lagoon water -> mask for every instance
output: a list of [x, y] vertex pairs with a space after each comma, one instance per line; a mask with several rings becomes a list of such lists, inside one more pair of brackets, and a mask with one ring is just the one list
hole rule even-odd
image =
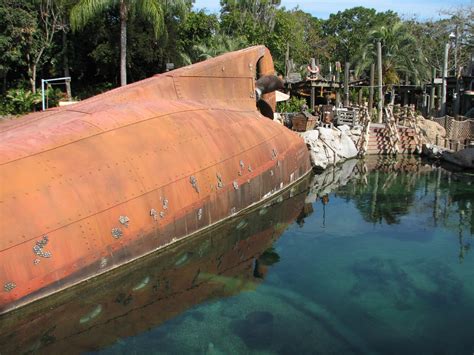
[[235, 354], [349, 354], [353, 353], [410, 354], [474, 354], [474, 253], [470, 248], [474, 240], [474, 176], [466, 173], [453, 173], [410, 159], [387, 161], [350, 161], [309, 181], [310, 190], [302, 192], [295, 190], [271, 206], [265, 206], [217, 231], [200, 237], [194, 242], [171, 251], [165, 258], [150, 261], [153, 265], [137, 266], [125, 279], [135, 279], [124, 293], [120, 288], [124, 281], [113, 281], [80, 295], [81, 305], [63, 305], [82, 312], [71, 312], [68, 318], [79, 317], [69, 335], [60, 335], [56, 329], [69, 327], [58, 323], [42, 325], [47, 338], [34, 346], [40, 349], [63, 344], [72, 352], [107, 354]]

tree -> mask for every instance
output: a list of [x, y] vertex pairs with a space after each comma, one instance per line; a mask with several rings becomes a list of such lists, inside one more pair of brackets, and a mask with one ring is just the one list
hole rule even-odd
[[[98, 14], [108, 9], [113, 8], [118, 4], [119, 6], [120, 32], [120, 79], [122, 87], [127, 84], [127, 73], [126, 69], [127, 49], [127, 24], [131, 15], [136, 14], [148, 20], [152, 25], [155, 37], [162, 33], [164, 25], [164, 18], [166, 10], [165, 6], [157, 0], [80, 0], [78, 4], [72, 9], [70, 17], [71, 23], [73, 30], [78, 30], [82, 28]], [[165, 5], [178, 12], [184, 12], [188, 10], [188, 3], [184, 0], [172, 0]]]
[[[359, 55], [355, 72], [357, 76], [369, 68], [371, 64], [376, 62], [377, 54], [377, 42], [382, 43], [382, 75], [384, 84], [389, 86], [389, 88], [401, 81], [401, 77], [412, 78], [415, 82], [423, 79], [427, 79], [429, 75], [429, 68], [427, 68], [426, 62], [414, 36], [409, 33], [405, 24], [401, 22], [396, 22], [391, 25], [385, 26], [381, 26], [369, 32], [367, 38], [367, 43], [362, 43], [359, 49]], [[392, 101], [395, 96], [392, 95]]]
[[264, 43], [269, 33], [273, 31], [275, 24], [275, 20], [277, 9], [280, 4], [280, 0], [221, 0], [221, 30], [224, 34], [237, 37], [245, 37], [249, 44], [259, 44]]
[[194, 45], [193, 49], [197, 54], [199, 60], [205, 60], [219, 55], [224, 53], [241, 49], [247, 46], [245, 39], [241, 37], [230, 37], [223, 34], [217, 34], [212, 37], [211, 41], [207, 44], [198, 44]]
[[334, 44], [333, 59], [337, 61], [355, 62], [354, 58], [358, 50], [365, 41], [368, 32], [375, 28], [383, 25], [388, 26], [395, 22], [399, 21], [398, 15], [392, 11], [381, 12], [377, 13], [375, 9], [360, 7], [354, 7], [335, 14], [331, 14], [328, 20], [324, 22], [322, 27], [325, 37]]
[[9, 73], [26, 71], [27, 64], [25, 53], [29, 52], [28, 44], [31, 34], [37, 29], [37, 21], [34, 9], [31, 3], [22, 3], [16, 0], [4, 0], [0, 5], [0, 51], [2, 54], [0, 57], [0, 77], [3, 78], [3, 92], [7, 91], [7, 77]]
[[1, 71], [6, 75], [15, 66], [26, 66], [26, 70], [32, 92], [36, 93], [36, 77], [38, 68], [42, 66], [49, 57], [53, 44], [54, 35], [59, 30], [58, 15], [58, 7], [55, 1], [51, 0], [40, 0], [36, 1], [20, 0], [16, 1], [8, 0], [4, 0], [0, 8], [0, 13], [2, 14], [1, 25], [0, 46], [2, 53]]
[[180, 60], [183, 64], [187, 65], [200, 60], [200, 56], [205, 52], [211, 52], [207, 49], [202, 48], [215, 46], [217, 41], [214, 37], [219, 32], [219, 22], [217, 16], [214, 14], [207, 14], [202, 10], [198, 12], [192, 12], [180, 23], [178, 31], [179, 40]]

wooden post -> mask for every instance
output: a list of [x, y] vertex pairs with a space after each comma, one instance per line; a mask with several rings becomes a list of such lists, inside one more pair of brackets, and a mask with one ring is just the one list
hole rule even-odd
[[336, 89], [336, 107], [339, 107], [340, 105], [340, 84], [340, 65], [338, 61], [336, 64], [336, 84], [337, 82]]
[[443, 71], [442, 80], [442, 86], [441, 101], [440, 116], [442, 116], [446, 115], [446, 107], [447, 85], [447, 77], [448, 65], [448, 61], [449, 43], [446, 43], [444, 53]]
[[430, 115], [434, 115], [435, 109], [435, 82], [436, 74], [436, 70], [433, 66], [432, 71], [431, 85], [430, 96], [430, 104], [429, 111]]
[[383, 111], [383, 103], [384, 99], [383, 96], [382, 65], [382, 56], [381, 43], [377, 41], [377, 54], [378, 86], [378, 119], [378, 123], [382, 123]]
[[409, 88], [409, 81], [408, 74], [406, 74], [405, 77], [405, 87], [403, 101], [403, 106], [408, 106], [409, 102], [409, 92], [408, 94]]
[[349, 106], [349, 77], [350, 63], [346, 62], [345, 64], [344, 79], [344, 106], [347, 107]]
[[374, 92], [375, 72], [375, 65], [376, 64], [372, 63], [370, 69], [370, 82], [369, 95], [369, 99], [368, 108], [370, 117], [372, 117], [373, 108], [374, 98]]
[[[310, 109], [312, 113], [314, 111], [315, 103], [315, 92], [316, 86], [315, 88], [316, 83], [313, 79], [311, 82], [311, 107]], [[311, 67], [312, 71], [315, 71], [316, 69], [316, 65], [315, 58], [311, 58]], [[311, 78], [313, 75], [314, 74], [310, 74]]]

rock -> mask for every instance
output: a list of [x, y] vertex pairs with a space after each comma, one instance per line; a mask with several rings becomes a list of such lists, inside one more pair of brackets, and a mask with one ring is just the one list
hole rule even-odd
[[316, 130], [308, 131], [301, 134], [310, 151], [310, 155], [313, 166], [318, 169], [324, 169], [329, 165], [334, 165], [341, 160], [357, 156], [358, 152], [356, 147], [350, 136], [344, 131], [337, 129], [333, 129], [320, 127]]
[[344, 158], [349, 158], [356, 157], [358, 153], [358, 151], [354, 143], [350, 137], [346, 134], [342, 134], [340, 138], [340, 142], [339, 147], [338, 154]]
[[342, 132], [345, 132], [346, 133], [350, 132], [350, 127], [347, 125], [342, 125], [340, 126], [339, 126], [336, 128]]
[[422, 140], [425, 143], [436, 144], [436, 136], [438, 135], [440, 139], [446, 137], [446, 130], [439, 124], [437, 122], [426, 119], [422, 116], [418, 116], [417, 124], [423, 136]]
[[431, 144], [427, 143], [429, 144], [423, 144], [422, 149], [422, 154], [427, 157], [431, 159], [439, 159], [442, 157], [442, 153], [447, 150], [447, 149]]
[[464, 168], [474, 169], [474, 148], [467, 148], [456, 152], [443, 151], [441, 154], [441, 158], [450, 163], [460, 166]]

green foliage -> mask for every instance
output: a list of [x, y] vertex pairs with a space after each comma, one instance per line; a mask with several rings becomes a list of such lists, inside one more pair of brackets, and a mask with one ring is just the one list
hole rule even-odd
[[383, 79], [385, 84], [392, 85], [401, 82], [401, 76], [408, 77], [416, 81], [422, 79], [428, 79], [429, 74], [421, 51], [417, 44], [415, 37], [410, 34], [406, 25], [402, 22], [396, 22], [387, 26], [383, 25], [376, 28], [369, 32], [367, 41], [360, 50], [360, 56], [357, 61], [356, 75], [365, 70], [376, 61], [377, 53], [377, 42], [380, 42], [382, 47], [382, 59]]
[[398, 15], [391, 11], [378, 13], [375, 9], [365, 8], [360, 6], [338, 12], [337, 14], [331, 14], [328, 20], [323, 23], [322, 27], [324, 34], [334, 47], [333, 54], [333, 59], [343, 62], [354, 62], [355, 53], [366, 44], [367, 33], [375, 28], [383, 25], [388, 26], [399, 21]]
[[292, 96], [289, 100], [277, 103], [277, 112], [286, 113], [301, 112], [303, 105], [307, 104], [305, 99]]
[[[126, 8], [120, 12], [118, 0], [2, 0], [0, 4], [0, 54], [0, 93], [26, 82], [34, 83], [34, 70], [43, 78], [63, 76], [67, 68], [71, 75], [74, 95], [85, 97], [119, 84], [120, 53], [119, 38], [121, 20], [126, 19], [127, 35], [126, 71], [130, 81], [137, 81], [165, 70], [165, 64], [171, 62], [177, 67], [255, 44], [265, 44], [271, 51], [277, 72], [283, 73], [285, 69], [285, 55], [289, 44], [290, 56], [298, 68], [305, 68], [311, 57], [316, 58], [322, 68], [322, 74], [326, 75], [329, 63], [349, 61], [357, 77], [368, 76], [368, 69], [375, 60], [375, 42], [381, 39], [383, 46], [385, 84], [391, 85], [408, 78], [412, 81], [427, 80], [432, 67], [441, 69], [444, 46], [451, 32], [458, 33], [458, 66], [465, 66], [473, 49], [473, 14], [472, 5], [447, 13], [445, 18], [436, 21], [402, 20], [392, 11], [381, 12], [363, 7], [356, 7], [333, 14], [326, 20], [318, 19], [298, 8], [292, 9], [281, 8], [279, 0], [221, 0], [220, 16], [202, 11], [191, 11], [191, 0], [174, 0], [166, 2], [151, 0], [125, 0]], [[450, 74], [454, 73], [452, 47], [450, 53]], [[69, 17], [72, 27], [77, 31], [69, 32]], [[52, 37], [50, 29], [61, 34]], [[4, 95], [0, 100], [4, 103], [8, 101]]]
[[0, 106], [0, 113], [5, 115], [10, 114], [15, 115], [27, 113], [39, 108], [41, 101], [41, 94], [37, 92], [38, 93], [33, 93], [29, 90], [21, 88], [16, 89], [12, 89], [8, 90]]

